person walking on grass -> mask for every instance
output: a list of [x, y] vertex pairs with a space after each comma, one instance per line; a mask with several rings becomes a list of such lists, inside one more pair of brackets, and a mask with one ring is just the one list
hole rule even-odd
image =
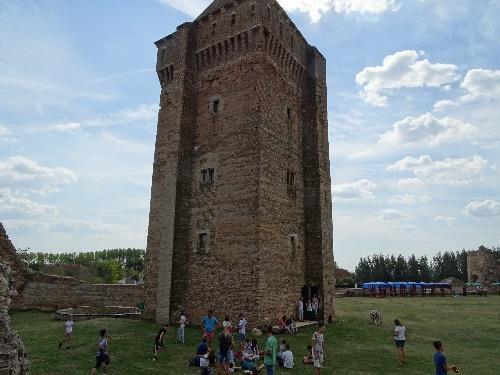
[[213, 311], [209, 309], [207, 316], [204, 317], [201, 321], [201, 326], [203, 334], [207, 339], [208, 345], [210, 347], [212, 346], [212, 342], [214, 339], [216, 329], [219, 322], [216, 317], [213, 316]]
[[313, 361], [314, 375], [321, 375], [321, 370], [324, 360], [324, 333], [326, 328], [323, 323], [319, 323], [317, 331], [313, 334], [312, 341], [312, 347]]
[[274, 375], [274, 368], [275, 368], [278, 343], [276, 338], [273, 334], [273, 327], [268, 325], [267, 331], [268, 337], [265, 345], [264, 358], [264, 364], [266, 368], [267, 375]]
[[406, 330], [405, 326], [401, 323], [399, 319], [395, 319], [394, 322], [395, 326], [394, 328], [393, 335], [396, 347], [397, 355], [398, 361], [399, 359], [400, 366], [404, 366], [406, 362], [405, 346], [406, 336]]
[[63, 338], [59, 343], [59, 349], [61, 349], [63, 345], [64, 344], [68, 350], [70, 348], [71, 338], [72, 338], [73, 328], [74, 322], [71, 315], [70, 315], [68, 319], [65, 323], [64, 330]]
[[436, 375], [447, 375], [449, 370], [453, 371], [458, 374], [460, 371], [456, 365], [448, 365], [446, 356], [444, 354], [444, 347], [441, 341], [435, 341], [433, 344], [436, 350], [434, 357], [434, 362], [436, 371]]
[[179, 321], [179, 326], [177, 334], [177, 343], [180, 344], [184, 345], [185, 343], [185, 327], [188, 323], [184, 311], [181, 311], [181, 313]]
[[107, 368], [110, 364], [109, 349], [109, 345], [108, 340], [111, 339], [111, 336], [108, 336], [106, 329], [101, 329], [99, 335], [97, 346], [96, 357], [96, 363], [94, 367], [91, 371], [91, 375], [95, 375], [97, 371], [102, 365], [103, 373], [106, 373]]
[[165, 324], [159, 331], [155, 337], [155, 341], [153, 349], [153, 361], [156, 361], [157, 357], [159, 351], [164, 348], [164, 338], [166, 334], [169, 327], [169, 325]]

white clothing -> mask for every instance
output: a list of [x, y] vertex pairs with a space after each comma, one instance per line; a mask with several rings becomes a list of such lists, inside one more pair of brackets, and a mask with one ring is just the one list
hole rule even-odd
[[74, 323], [72, 320], [68, 320], [67, 322], [66, 320], [65, 327], [65, 333], [68, 334], [72, 334], [72, 331]]
[[182, 315], [181, 314], [180, 321], [180, 328], [184, 328], [186, 324], [186, 316]]
[[293, 368], [294, 364], [294, 362], [293, 353], [289, 350], [287, 350], [282, 353], [282, 359], [284, 364], [283, 367], [285, 368], [289, 368], [289, 369]]
[[304, 305], [303, 302], [304, 301], [299, 300], [297, 305], [299, 310], [303, 310]]
[[200, 357], [200, 367], [203, 368], [208, 368], [209, 366], [208, 354], [204, 354], [206, 355]]
[[239, 334], [243, 334], [244, 336], [246, 333], [246, 328], [247, 322], [243, 317], [239, 322], [238, 324]]
[[396, 326], [394, 330], [394, 338], [399, 341], [406, 340], [405, 335], [405, 327], [403, 326]]

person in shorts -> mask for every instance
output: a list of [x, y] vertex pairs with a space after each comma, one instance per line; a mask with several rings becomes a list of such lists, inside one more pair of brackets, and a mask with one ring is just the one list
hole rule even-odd
[[94, 367], [91, 372], [91, 375], [96, 374], [97, 370], [102, 367], [104, 373], [106, 373], [107, 366], [111, 365], [110, 364], [110, 358], [108, 353], [109, 351], [109, 345], [108, 341], [111, 337], [107, 335], [107, 329], [101, 329], [99, 335], [96, 354], [96, 363]]
[[406, 329], [404, 325], [397, 319], [395, 319], [394, 322], [395, 325], [393, 334], [396, 347], [397, 355], [400, 365], [404, 367], [406, 360], [405, 350], [406, 334], [405, 336]]
[[219, 368], [220, 372], [225, 373], [229, 373], [229, 365], [232, 360], [232, 337], [230, 333], [230, 329], [227, 325], [219, 337]]
[[71, 315], [70, 315], [68, 319], [65, 323], [64, 329], [63, 340], [59, 342], [59, 349], [61, 349], [64, 343], [65, 346], [66, 344], [66, 348], [69, 349], [72, 336], [74, 322]]
[[324, 333], [326, 328], [323, 323], [319, 323], [317, 331], [313, 334], [312, 341], [312, 348], [314, 373], [316, 375], [320, 375], [322, 366], [324, 361]]
[[155, 341], [153, 351], [153, 360], [154, 362], [157, 358], [157, 357], [159, 350], [163, 349], [164, 345], [163, 341], [166, 333], [170, 325], [166, 324], [159, 330], [159, 331], [155, 337]]
[[209, 309], [208, 314], [208, 315], [204, 317], [201, 321], [201, 326], [203, 334], [207, 339], [208, 344], [211, 348], [212, 341], [214, 340], [215, 334], [216, 329], [219, 322], [215, 316], [213, 316], [213, 311]]

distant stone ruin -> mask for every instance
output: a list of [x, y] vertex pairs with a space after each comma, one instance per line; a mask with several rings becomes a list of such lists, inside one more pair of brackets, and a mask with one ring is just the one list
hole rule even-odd
[[11, 253], [13, 247], [9, 240], [1, 223], [0, 224], [0, 374], [12, 375], [25, 374], [29, 374], [29, 362], [22, 341], [15, 331], [12, 330], [10, 319], [8, 312], [11, 300], [11, 296], [15, 296], [18, 293], [16, 289], [19, 285], [17, 278], [22, 274], [23, 268], [18, 268], [22, 265], [16, 261], [15, 253]]
[[480, 283], [487, 286], [500, 280], [500, 263], [498, 258], [493, 251], [481, 245], [478, 250], [469, 252], [467, 258], [468, 281], [471, 283]]

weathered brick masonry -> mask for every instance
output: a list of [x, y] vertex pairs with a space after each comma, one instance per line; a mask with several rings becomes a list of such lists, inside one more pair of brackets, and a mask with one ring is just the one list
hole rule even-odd
[[18, 335], [12, 330], [10, 319], [8, 312], [12, 296], [14, 296], [18, 293], [17, 289], [20, 285], [19, 279], [24, 271], [21, 262], [16, 258], [15, 251], [1, 223], [0, 224], [0, 375], [23, 375], [29, 373], [29, 364], [25, 350], [22, 342]]
[[315, 47], [311, 47], [275, 0], [239, 1], [219, 0], [214, 2], [193, 22], [180, 25], [176, 32], [158, 41], [157, 73], [162, 87], [152, 183], [147, 255], [146, 292], [146, 315], [159, 321], [172, 319], [184, 308], [196, 322], [210, 307], [220, 314], [245, 312], [252, 324], [258, 324], [292, 312], [299, 297], [317, 289], [323, 304], [322, 315], [324, 319], [334, 314], [334, 290], [331, 197], [327, 112], [326, 61]]

